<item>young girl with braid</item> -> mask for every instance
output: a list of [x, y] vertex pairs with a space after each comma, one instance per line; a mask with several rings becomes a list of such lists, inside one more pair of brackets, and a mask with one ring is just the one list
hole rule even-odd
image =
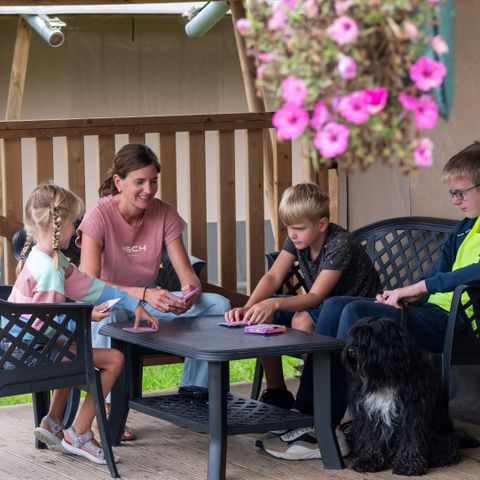
[[[110, 312], [100, 313], [104, 302], [117, 297], [121, 299], [112, 308], [122, 308], [135, 313], [135, 324], [139, 323], [141, 318], [146, 318], [153, 327], [158, 329], [158, 320], [146, 312], [140, 302], [118, 288], [109, 285], [82, 272], [66, 258], [60, 250], [66, 248], [75, 230], [74, 223], [83, 213], [83, 201], [73, 193], [50, 182], [39, 185], [30, 196], [25, 207], [25, 226], [27, 238], [17, 270], [18, 277], [8, 301], [22, 303], [51, 303], [64, 302], [67, 298], [95, 304], [92, 314], [92, 321], [99, 321], [108, 316]], [[35, 436], [53, 450], [84, 456], [93, 462], [102, 464], [106, 463], [101, 446], [94, 438], [91, 427], [95, 414], [95, 410], [92, 395], [87, 395], [72, 426], [64, 431], [61, 422], [70, 388], [54, 390], [49, 411], [34, 432]], [[122, 369], [124, 360], [122, 353], [114, 349], [93, 348], [93, 364], [100, 372], [103, 394], [107, 395]], [[38, 321], [34, 328], [41, 328], [42, 322]], [[34, 244], [26, 259], [25, 255]]]

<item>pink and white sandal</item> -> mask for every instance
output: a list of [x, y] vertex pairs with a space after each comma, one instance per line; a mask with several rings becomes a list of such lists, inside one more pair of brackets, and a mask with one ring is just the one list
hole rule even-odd
[[[95, 463], [100, 464], [106, 464], [106, 460], [104, 454], [103, 449], [94, 442], [93, 443], [94, 436], [93, 432], [89, 431], [80, 435], [71, 427], [66, 430], [66, 433], [71, 440], [70, 444], [65, 437], [62, 441], [62, 446], [70, 453], [75, 455], [82, 456]], [[115, 462], [119, 460], [114, 456]]]
[[58, 434], [62, 432], [63, 428], [64, 428], [62, 424], [54, 421], [49, 415], [43, 417], [41, 421], [40, 426], [34, 429], [34, 435], [37, 440], [47, 445], [48, 449], [54, 451], [64, 453], [69, 453], [63, 448], [62, 443], [63, 435], [59, 436]]

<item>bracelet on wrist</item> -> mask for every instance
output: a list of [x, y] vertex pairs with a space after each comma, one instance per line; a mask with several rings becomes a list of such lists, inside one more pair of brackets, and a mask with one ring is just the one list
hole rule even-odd
[[143, 291], [143, 293], [141, 301], [144, 303], [146, 303], [146, 301], [145, 297], [148, 287], [145, 287]]

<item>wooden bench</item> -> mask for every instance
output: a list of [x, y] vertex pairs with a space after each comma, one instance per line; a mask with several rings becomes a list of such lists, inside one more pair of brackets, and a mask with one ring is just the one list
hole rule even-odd
[[[438, 257], [442, 246], [448, 238], [449, 233], [457, 222], [453, 220], [425, 217], [401, 217], [376, 222], [356, 230], [353, 233], [362, 243], [373, 262], [380, 277], [382, 290], [398, 288], [415, 282], [428, 273], [429, 268]], [[446, 399], [448, 399], [450, 388], [450, 365], [480, 365], [480, 285], [458, 285], [454, 292], [442, 353], [432, 355], [433, 361], [441, 373], [443, 390]], [[295, 266], [286, 277], [279, 293], [294, 294], [306, 288], [297, 265]], [[257, 364], [252, 391], [252, 398], [258, 398], [260, 392], [263, 370], [260, 360]], [[279, 252], [267, 254], [267, 261], [270, 268]], [[460, 301], [464, 293], [468, 293], [469, 301]]]

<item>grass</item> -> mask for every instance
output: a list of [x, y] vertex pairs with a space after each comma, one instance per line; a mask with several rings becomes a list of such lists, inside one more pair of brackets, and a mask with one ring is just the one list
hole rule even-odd
[[[172, 389], [179, 385], [181, 377], [183, 364], [173, 364], [171, 365], [153, 366], [144, 368], [143, 383], [143, 392]], [[230, 379], [232, 383], [249, 381], [253, 380], [255, 365], [255, 359], [249, 359], [230, 362]], [[31, 403], [32, 399], [30, 394], [7, 397], [0, 398], [0, 406], [15, 405], [25, 403]], [[300, 363], [299, 359], [292, 357], [283, 357], [283, 366], [285, 377], [292, 377], [295, 373], [295, 367]]]

